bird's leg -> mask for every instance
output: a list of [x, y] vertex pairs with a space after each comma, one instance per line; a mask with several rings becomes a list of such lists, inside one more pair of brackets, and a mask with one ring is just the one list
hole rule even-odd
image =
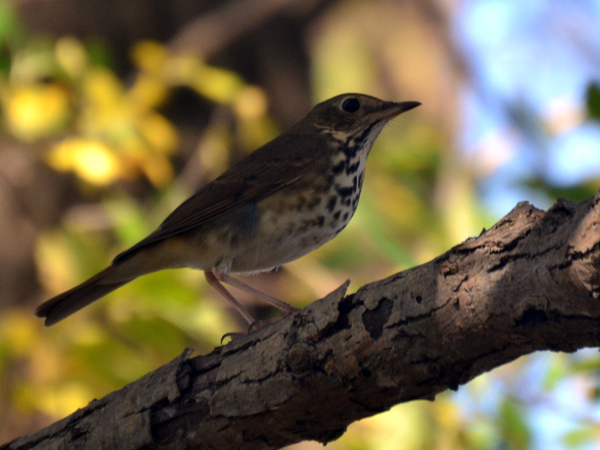
[[204, 271], [204, 274], [209, 284], [215, 288], [227, 301], [231, 303], [250, 325], [251, 325], [257, 321], [253, 317], [243, 305], [223, 286], [215, 274], [211, 271]]
[[[227, 301], [231, 303], [250, 325], [248, 331], [251, 332], [269, 324], [274, 323], [284, 317], [297, 311], [297, 309], [288, 304], [257, 290], [234, 278], [228, 275], [222, 268], [215, 267], [210, 271], [204, 271], [205, 276], [209, 284], [215, 288]], [[224, 287], [222, 283], [226, 283], [238, 288], [255, 296], [282, 311], [283, 316], [261, 321], [255, 320], [245, 307]], [[228, 333], [223, 338], [236, 336], [238, 333]]]
[[213, 269], [213, 273], [220, 282], [226, 283], [246, 292], [251, 294], [276, 308], [286, 314], [291, 314], [297, 312], [298, 310], [290, 305], [258, 290], [236, 279], [225, 273], [222, 273]]

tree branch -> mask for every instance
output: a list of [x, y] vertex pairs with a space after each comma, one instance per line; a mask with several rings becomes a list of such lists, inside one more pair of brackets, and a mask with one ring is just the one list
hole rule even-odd
[[600, 195], [580, 203], [559, 200], [547, 213], [523, 202], [494, 226], [430, 262], [365, 286], [354, 295], [344, 296], [347, 284], [296, 314], [214, 350], [211, 354], [190, 359], [188, 351], [172, 362], [41, 431], [6, 444], [0, 449], [44, 449], [153, 448], [157, 444], [166, 449], [272, 449], [310, 438], [325, 443], [339, 437], [350, 423], [413, 399], [431, 399], [446, 389], [455, 389], [480, 374], [536, 350], [573, 351], [586, 346], [599, 346], [600, 340]]

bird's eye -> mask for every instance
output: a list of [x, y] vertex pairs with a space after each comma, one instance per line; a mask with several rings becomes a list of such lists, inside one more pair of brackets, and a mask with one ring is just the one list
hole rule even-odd
[[360, 109], [360, 105], [359, 101], [355, 98], [349, 98], [345, 100], [344, 101], [341, 106], [343, 111], [344, 111], [351, 114], [355, 113]]

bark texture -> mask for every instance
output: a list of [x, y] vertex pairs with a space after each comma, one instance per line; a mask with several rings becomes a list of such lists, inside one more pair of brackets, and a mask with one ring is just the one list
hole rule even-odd
[[347, 284], [298, 313], [216, 349], [210, 354], [189, 359], [190, 351], [152, 373], [39, 432], [15, 440], [0, 449], [191, 449], [272, 449], [309, 439], [326, 443], [339, 437], [350, 423], [388, 409], [397, 403], [420, 399], [431, 399], [446, 389], [455, 389], [482, 373], [536, 350], [571, 351], [600, 343], [600, 195], [580, 203], [559, 200], [547, 213], [523, 202], [488, 231], [461, 244], [431, 262], [365, 286], [354, 295], [344, 296]]

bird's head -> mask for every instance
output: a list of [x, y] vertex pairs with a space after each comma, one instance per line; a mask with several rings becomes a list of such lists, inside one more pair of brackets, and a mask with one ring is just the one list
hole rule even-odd
[[316, 105], [299, 125], [306, 127], [313, 127], [344, 140], [344, 137], [375, 133], [375, 138], [385, 124], [395, 117], [420, 105], [420, 103], [415, 101], [397, 102], [384, 101], [368, 95], [351, 93], [337, 96]]

